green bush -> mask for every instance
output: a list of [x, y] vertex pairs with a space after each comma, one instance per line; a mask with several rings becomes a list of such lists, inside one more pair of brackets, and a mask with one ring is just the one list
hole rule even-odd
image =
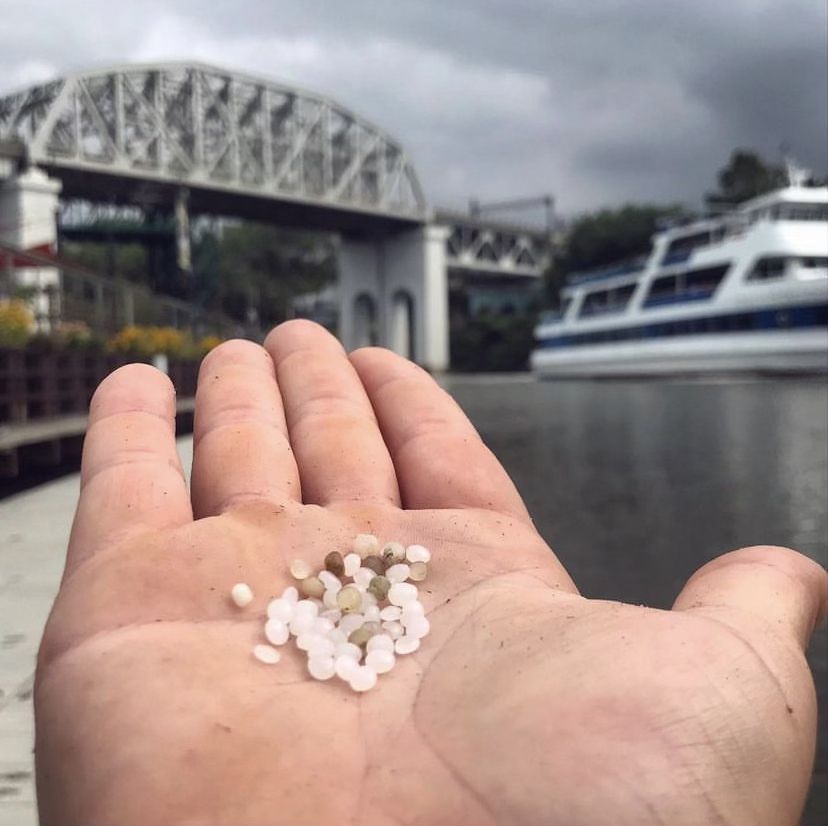
[[533, 333], [536, 318], [532, 315], [502, 315], [496, 316], [482, 315], [478, 317], [452, 321], [450, 328], [451, 369], [463, 372], [498, 372], [527, 370], [530, 353], [534, 344]]

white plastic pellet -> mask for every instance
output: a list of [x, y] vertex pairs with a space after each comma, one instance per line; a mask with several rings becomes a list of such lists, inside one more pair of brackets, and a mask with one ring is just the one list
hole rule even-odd
[[321, 613], [322, 611], [326, 610], [326, 606], [324, 604], [321, 599], [313, 598], [309, 598], [308, 601], [312, 604], [316, 606], [317, 610], [317, 614]]
[[389, 605], [380, 610], [380, 618], [384, 621], [395, 621], [400, 619], [402, 610], [399, 606]]
[[308, 671], [313, 678], [317, 680], [327, 680], [333, 677], [335, 673], [335, 668], [333, 656], [324, 655], [326, 656], [311, 656], [308, 661]]
[[317, 604], [309, 599], [305, 599], [297, 602], [297, 603], [294, 609], [294, 617], [304, 614], [315, 618], [318, 615], [319, 611]]
[[360, 567], [353, 576], [353, 580], [356, 585], [366, 590], [372, 579], [377, 575], [372, 569]]
[[316, 617], [308, 613], [304, 613], [295, 615], [289, 624], [289, 630], [292, 635], [297, 637], [302, 634], [309, 632], [313, 628], [316, 618]]
[[351, 553], [344, 556], [344, 573], [346, 577], [352, 577], [361, 566], [362, 559], [360, 555], [356, 553]]
[[388, 542], [381, 548], [380, 555], [388, 566], [405, 561], [405, 546], [398, 542]]
[[413, 600], [413, 601], [406, 603], [401, 610], [402, 615], [412, 615], [416, 614], [421, 615], [425, 615], [425, 609], [422, 603], [417, 599]]
[[322, 636], [326, 636], [329, 632], [333, 630], [335, 626], [332, 620], [322, 617], [317, 617], [314, 622], [313, 629], [314, 632], [319, 634]]
[[296, 638], [296, 644], [298, 649], [305, 651], [309, 651], [311, 646], [313, 645], [316, 640], [323, 639], [311, 630], [309, 630], [299, 634]]
[[344, 642], [335, 646], [334, 654], [337, 658], [342, 656], [346, 656], [351, 658], [358, 663], [362, 657], [362, 649], [358, 646], [349, 642]]
[[345, 682], [349, 682], [352, 677], [359, 666], [358, 661], [347, 655], [342, 655], [335, 658], [334, 662], [336, 675]]
[[385, 575], [392, 584], [407, 580], [410, 572], [409, 565], [404, 563], [399, 563], [389, 567], [386, 571]]
[[384, 632], [393, 639], [396, 640], [404, 634], [403, 626], [397, 621], [387, 621], [382, 623], [382, 627]]
[[342, 587], [342, 582], [338, 577], [329, 571], [325, 570], [321, 570], [317, 575], [319, 579], [323, 584], [327, 590], [332, 590], [335, 592], [339, 591]]
[[377, 672], [371, 667], [364, 665], [358, 665], [353, 671], [348, 681], [351, 688], [355, 691], [360, 692], [364, 692], [369, 690], [375, 686], [377, 681]]
[[296, 604], [298, 600], [298, 589], [294, 586], [288, 586], [283, 592], [281, 598], [286, 601], [291, 603]]
[[376, 649], [366, 654], [365, 665], [371, 667], [378, 674], [386, 673], [394, 667], [396, 658], [393, 652], [385, 649]]
[[267, 615], [269, 619], [277, 619], [287, 624], [292, 619], [294, 611], [294, 604], [282, 598], [275, 598], [268, 603], [267, 610]]
[[401, 607], [416, 600], [418, 596], [418, 591], [416, 587], [410, 583], [402, 582], [397, 582], [392, 585], [388, 593], [388, 599], [390, 603]]
[[331, 620], [335, 624], [340, 620], [342, 615], [340, 609], [328, 609], [320, 613], [320, 617]]
[[372, 607], [378, 606], [378, 602], [376, 597], [369, 591], [367, 591], [362, 594], [362, 604], [363, 610]]
[[311, 565], [307, 561], [300, 559], [294, 559], [290, 564], [289, 569], [291, 574], [295, 579], [300, 580], [306, 579], [308, 577], [313, 573]]
[[355, 613], [351, 614], [347, 614], [343, 616], [338, 626], [339, 629], [348, 634], [360, 627], [365, 622], [364, 617], [361, 613]]
[[407, 623], [403, 622], [406, 636], [414, 637], [419, 639], [424, 637], [430, 632], [430, 622], [423, 616], [415, 615], [409, 619]]
[[394, 652], [394, 641], [388, 634], [377, 634], [369, 640], [366, 646], [366, 650], [369, 652], [380, 649]]
[[377, 537], [372, 534], [358, 534], [355, 538], [353, 544], [353, 551], [363, 557], [371, 554], [375, 554], [379, 548], [379, 543]]
[[254, 598], [252, 590], [249, 585], [242, 583], [236, 583], [231, 590], [231, 598], [236, 606], [241, 608], [250, 604]]
[[347, 641], [347, 635], [339, 628], [334, 628], [326, 634], [326, 638], [332, 641], [336, 645]]
[[265, 625], [264, 634], [268, 641], [274, 645], [283, 645], [289, 640], [289, 631], [288, 624], [276, 618], [271, 618]]
[[412, 653], [420, 647], [420, 639], [416, 637], [412, 637], [406, 634], [395, 641], [395, 650], [397, 654], [404, 655]]
[[428, 563], [431, 559], [431, 554], [428, 549], [421, 545], [414, 544], [407, 547], [406, 552], [406, 558], [409, 563], [420, 562]]
[[310, 641], [307, 651], [309, 658], [327, 656], [333, 657], [335, 649], [334, 643], [326, 638], [321, 636]]
[[337, 608], [338, 604], [337, 599], [338, 590], [328, 589], [323, 594], [322, 602], [326, 610], [338, 610]]
[[379, 607], [376, 605], [365, 607], [363, 604], [363, 614], [366, 622], [379, 622], [381, 618], [380, 615], [381, 613]]
[[256, 644], [253, 649], [253, 656], [258, 660], [266, 664], [276, 664], [280, 659], [280, 654], [273, 646], [265, 644]]

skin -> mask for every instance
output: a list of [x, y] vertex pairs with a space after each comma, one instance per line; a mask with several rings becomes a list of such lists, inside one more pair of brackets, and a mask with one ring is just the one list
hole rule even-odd
[[[806, 796], [814, 754], [817, 702], [803, 650], [828, 601], [828, 576], [820, 566], [790, 549], [759, 547], [730, 552], [705, 566], [689, 580], [670, 611], [584, 598], [534, 527], [510, 479], [453, 401], [420, 369], [385, 350], [364, 349], [347, 356], [333, 337], [307, 321], [278, 326], [262, 347], [242, 340], [222, 344], [202, 362], [197, 397], [192, 495], [187, 492], [174, 442], [174, 392], [167, 378], [145, 365], [124, 366], [102, 382], [92, 402], [82, 470], [82, 486], [63, 582], [41, 645], [35, 693], [38, 802], [43, 824], [256, 824], [470, 824], [786, 826], [797, 822]], [[344, 683], [310, 681], [302, 653], [286, 645], [279, 665], [267, 667], [252, 658], [267, 601], [290, 584], [289, 561], [299, 556], [319, 566], [331, 549], [347, 549], [357, 532], [432, 547], [434, 561], [420, 591], [433, 629], [418, 652], [405, 658], [368, 694], [355, 694]], [[246, 609], [235, 608], [227, 594], [238, 581], [248, 582], [257, 597]]]

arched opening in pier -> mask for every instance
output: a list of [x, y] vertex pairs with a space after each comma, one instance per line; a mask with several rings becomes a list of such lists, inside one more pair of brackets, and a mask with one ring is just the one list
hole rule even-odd
[[360, 293], [354, 300], [354, 347], [375, 346], [379, 343], [376, 302], [373, 297], [367, 293]]
[[415, 344], [415, 312], [413, 296], [405, 290], [399, 290], [394, 293], [391, 303], [390, 324], [390, 346], [393, 351], [409, 359], [416, 359]]

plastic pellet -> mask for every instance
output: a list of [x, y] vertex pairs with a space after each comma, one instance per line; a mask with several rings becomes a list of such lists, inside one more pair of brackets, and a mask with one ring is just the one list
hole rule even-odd
[[330, 619], [322, 617], [317, 617], [313, 626], [313, 631], [323, 636], [325, 636], [334, 629], [334, 624]]
[[342, 617], [341, 611], [337, 608], [335, 609], [328, 609], [320, 613], [319, 616], [323, 618], [331, 620], [335, 624], [339, 622]]
[[345, 682], [349, 682], [352, 677], [359, 666], [358, 662], [350, 656], [343, 655], [336, 657], [334, 662], [336, 675]]
[[420, 646], [420, 639], [406, 634], [395, 641], [395, 650], [397, 654], [404, 655], [415, 652]]
[[251, 587], [244, 583], [237, 583], [232, 587], [230, 595], [232, 600], [236, 606], [241, 608], [247, 606], [253, 601], [254, 596]]
[[367, 591], [362, 592], [362, 599], [363, 611], [370, 607], [378, 606], [378, 601], [376, 597], [371, 593]]
[[298, 600], [298, 591], [296, 587], [292, 586], [288, 586], [283, 592], [281, 598], [286, 601], [295, 604]]
[[341, 589], [337, 594], [337, 607], [344, 613], [351, 613], [360, 611], [362, 604], [362, 595], [355, 586], [350, 585]]
[[300, 559], [294, 559], [291, 563], [289, 567], [290, 572], [293, 577], [298, 580], [303, 580], [310, 576], [313, 572], [310, 564], [304, 560]]
[[386, 634], [395, 640], [404, 635], [404, 627], [398, 621], [387, 621], [382, 623], [382, 627], [385, 634]]
[[367, 654], [365, 661], [365, 665], [374, 669], [377, 674], [385, 673], [389, 671], [394, 667], [396, 659], [393, 651], [385, 649], [375, 649]]
[[426, 562], [414, 562], [409, 565], [409, 574], [408, 579], [417, 582], [422, 581], [427, 577], [428, 569]]
[[360, 613], [354, 613], [352, 614], [345, 614], [342, 618], [338, 626], [344, 633], [349, 634], [353, 631], [362, 626], [364, 622], [364, 616]]
[[377, 679], [377, 673], [374, 669], [364, 665], [360, 666], [358, 665], [352, 673], [348, 681], [350, 686], [354, 691], [361, 692], [368, 691], [376, 685]]
[[348, 641], [361, 647], [366, 646], [368, 641], [374, 636], [380, 632], [381, 628], [380, 623], [369, 623], [364, 624], [349, 635]]
[[299, 634], [296, 638], [296, 644], [299, 649], [305, 651], [309, 651], [314, 642], [323, 638], [311, 630], [309, 630]]
[[289, 626], [290, 634], [297, 637], [310, 631], [313, 627], [316, 618], [312, 615], [307, 613], [302, 613], [297, 615], [290, 621]]
[[379, 606], [375, 605], [367, 607], [363, 606], [363, 614], [366, 622], [379, 622], [381, 619]]
[[405, 561], [405, 548], [400, 542], [388, 542], [381, 549], [380, 554], [387, 567]]
[[308, 576], [301, 581], [300, 588], [305, 597], [310, 597], [321, 598], [325, 591], [325, 586], [317, 576]]
[[324, 560], [324, 564], [327, 571], [338, 577], [342, 577], [344, 573], [344, 560], [342, 554], [337, 551], [332, 551], [327, 554]]
[[336, 646], [347, 641], [347, 635], [339, 628], [335, 628], [326, 634], [326, 638], [332, 641]]
[[258, 660], [266, 664], [274, 664], [280, 661], [280, 654], [275, 648], [270, 645], [264, 644], [256, 644], [253, 649], [253, 656]]
[[400, 619], [403, 610], [398, 606], [388, 605], [381, 610], [380, 615], [381, 620], [386, 621], [395, 621]]
[[406, 550], [406, 560], [411, 563], [418, 562], [428, 563], [431, 559], [431, 554], [428, 549], [421, 545], [414, 544], [409, 546]]
[[370, 569], [377, 575], [383, 575], [385, 571], [386, 566], [381, 557], [376, 555], [367, 555], [362, 562], [362, 567]]
[[282, 598], [275, 598], [268, 603], [267, 610], [267, 615], [269, 619], [277, 619], [286, 623], [291, 620], [294, 612], [294, 604]]
[[361, 566], [362, 560], [359, 554], [355, 553], [349, 553], [344, 558], [344, 575], [347, 577], [353, 577], [356, 572]]
[[409, 565], [404, 563], [400, 563], [391, 566], [387, 569], [386, 574], [387, 579], [391, 583], [403, 582], [408, 579], [410, 571]]
[[275, 618], [269, 619], [265, 626], [264, 633], [269, 643], [275, 645], [284, 645], [288, 640], [290, 635], [288, 626], [284, 621]]
[[380, 546], [377, 537], [372, 534], [358, 534], [355, 538], [353, 544], [353, 551], [363, 557], [376, 552]]
[[[407, 603], [401, 610], [402, 617], [412, 616], [416, 615], [423, 616], [425, 613], [425, 608], [419, 600], [414, 600]], [[404, 621], [402, 625], [406, 625]]]
[[330, 610], [339, 610], [337, 596], [339, 592], [338, 590], [326, 589], [322, 599], [324, 608]]
[[307, 666], [309, 674], [316, 680], [327, 680], [333, 677], [335, 673], [334, 657], [325, 655], [327, 656], [313, 656], [309, 658]]
[[319, 572], [318, 579], [322, 582], [326, 589], [338, 591], [342, 588], [342, 581], [330, 571], [324, 570]]
[[372, 579], [368, 586], [368, 593], [372, 594], [379, 601], [385, 600], [392, 582], [391, 579], [379, 574]]
[[403, 622], [406, 636], [414, 637], [419, 639], [424, 637], [430, 632], [430, 622], [423, 616], [414, 616], [407, 623]]
[[297, 602], [294, 611], [294, 616], [299, 615], [309, 615], [314, 617], [318, 616], [319, 608], [316, 602], [311, 599], [304, 599]]
[[353, 580], [355, 585], [366, 590], [372, 580], [377, 575], [374, 571], [368, 568], [360, 567], [353, 576]]
[[418, 596], [418, 591], [415, 585], [405, 582], [399, 582], [393, 584], [389, 590], [388, 599], [392, 604], [397, 605], [401, 607], [416, 600]]
[[376, 650], [383, 649], [389, 651], [394, 651], [394, 641], [388, 634], [377, 634], [367, 641], [366, 651], [370, 652]]
[[362, 649], [358, 646], [349, 642], [344, 642], [335, 646], [334, 653], [336, 657], [345, 656], [351, 657], [355, 662], [359, 662], [362, 657]]
[[315, 639], [311, 640], [306, 650], [310, 658], [321, 657], [333, 657], [335, 646], [333, 642], [323, 637], [318, 637]]

